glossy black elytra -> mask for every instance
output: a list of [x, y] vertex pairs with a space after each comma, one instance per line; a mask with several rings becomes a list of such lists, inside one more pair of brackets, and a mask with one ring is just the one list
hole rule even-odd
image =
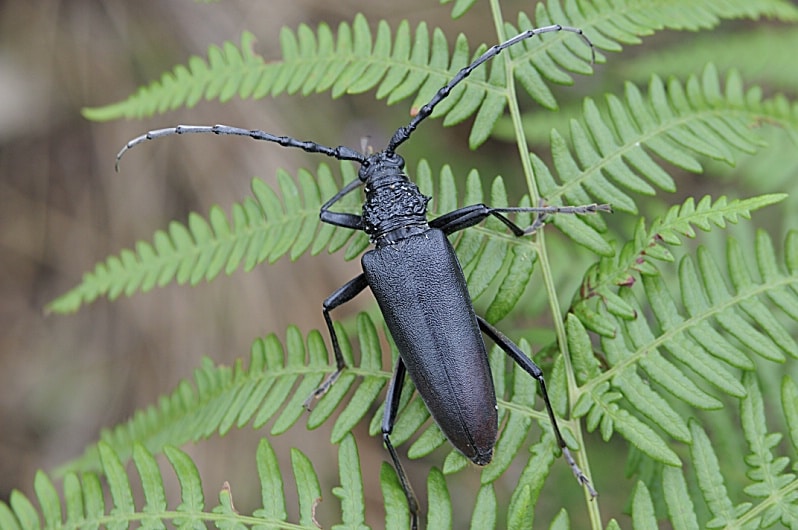
[[[463, 207], [428, 222], [425, 208], [430, 198], [423, 195], [403, 171], [405, 161], [395, 151], [446, 96], [477, 67], [517, 43], [543, 33], [566, 31], [578, 34], [596, 56], [593, 45], [579, 28], [553, 25], [529, 30], [491, 48], [459, 72], [422, 107], [408, 125], [398, 128], [383, 151], [367, 155], [342, 145], [334, 148], [288, 137], [223, 125], [207, 126], [181, 126], [151, 131], [128, 142], [117, 156], [117, 165], [127, 150], [145, 141], [176, 134], [205, 133], [245, 136], [361, 164], [357, 179], [347, 184], [320, 208], [321, 222], [367, 232], [375, 248], [362, 255], [362, 273], [337, 290], [323, 302], [323, 314], [331, 339], [337, 370], [306, 400], [306, 406], [329, 389], [346, 367], [329, 311], [347, 302], [369, 286], [375, 296], [400, 355], [388, 389], [382, 425], [383, 437], [408, 502], [413, 530], [418, 528], [418, 502], [390, 439], [398, 411], [403, 380], [407, 373], [442, 431], [457, 449], [479, 466], [490, 463], [497, 436], [497, 405], [494, 386], [482, 333], [486, 335], [538, 382], [557, 442], [577, 478], [594, 497], [596, 492], [572, 457], [562, 437], [548, 395], [541, 369], [493, 325], [475, 314], [460, 263], [446, 236], [477, 224], [492, 214], [518, 237], [532, 233], [542, 226], [545, 215], [556, 213], [585, 214], [612, 210], [608, 205], [495, 208], [480, 204]], [[361, 215], [330, 211], [333, 204], [363, 184], [366, 195]], [[529, 212], [538, 215], [531, 226], [522, 229], [503, 214]]]

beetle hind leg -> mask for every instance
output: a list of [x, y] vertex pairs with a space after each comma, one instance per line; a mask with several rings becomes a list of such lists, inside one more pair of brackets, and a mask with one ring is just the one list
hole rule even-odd
[[556, 440], [566, 461], [569, 465], [578, 481], [587, 489], [593, 499], [598, 494], [584, 473], [573, 458], [562, 436], [547, 392], [542, 370], [507, 337], [483, 318], [478, 316], [477, 320], [482, 331], [488, 336], [525, 371], [529, 374], [538, 382]]
[[393, 429], [396, 419], [400, 402], [402, 387], [406, 372], [404, 364], [400, 357], [397, 361], [395, 370], [389, 385], [381, 428], [384, 442], [389, 453], [403, 491], [406, 497], [411, 518], [411, 530], [418, 530], [418, 501], [398, 456], [390, 440], [390, 435]]

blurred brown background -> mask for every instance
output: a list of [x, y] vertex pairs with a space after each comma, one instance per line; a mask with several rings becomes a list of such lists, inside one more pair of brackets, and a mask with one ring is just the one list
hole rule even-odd
[[[414, 27], [421, 20], [469, 33], [471, 43], [494, 41], [489, 14], [478, 7], [461, 20], [451, 21], [448, 8], [420, 0], [397, 3], [340, 0], [228, 1], [207, 5], [190, 1], [142, 2], [72, 0], [68, 2], [0, 2], [0, 400], [0, 499], [7, 500], [13, 487], [31, 494], [35, 469], [50, 470], [82, 453], [104, 427], [115, 425], [174, 388], [179, 380], [190, 377], [203, 354], [225, 364], [247, 356], [252, 339], [274, 332], [283, 338], [287, 324], [322, 329], [321, 301], [357, 272], [357, 262], [344, 263], [340, 256], [325, 255], [261, 266], [248, 274], [240, 272], [194, 288], [174, 286], [110, 303], [102, 299], [69, 316], [43, 314], [44, 305], [76, 284], [96, 262], [146, 239], [173, 220], [184, 221], [191, 210], [205, 214], [213, 203], [225, 208], [248, 195], [251, 177], [272, 179], [276, 168], [315, 168], [322, 158], [245, 140], [210, 137], [174, 138], [146, 145], [127, 155], [120, 174], [113, 172], [114, 155], [127, 140], [149, 129], [184, 123], [229, 123], [334, 145], [359, 146], [361, 137], [370, 136], [377, 146], [408, 118], [409, 100], [387, 109], [370, 94], [332, 101], [327, 93], [304, 99], [285, 97], [220, 105], [202, 101], [196, 108], [138, 121], [91, 123], [80, 116], [80, 108], [115, 103], [194, 54], [205, 56], [208, 45], [238, 40], [244, 28], [258, 36], [257, 49], [266, 59], [279, 58], [279, 27], [351, 21], [357, 11], [365, 11], [371, 19], [386, 18], [394, 28], [403, 17]], [[256, 443], [267, 430], [246, 429], [186, 448], [197, 460], [211, 504], [224, 480], [230, 480], [238, 509], [251, 512], [259, 498], [253, 463]], [[309, 434], [301, 420], [289, 434], [272, 439], [281, 457], [288, 458], [288, 447], [299, 446], [317, 464], [335, 460], [337, 453], [325, 428]], [[378, 462], [387, 459], [378, 438], [359, 444], [366, 463], [367, 496], [375, 503], [368, 513], [375, 527], [381, 526]], [[446, 141], [463, 149], [469, 128], [441, 129], [439, 123], [417, 135], [415, 145], [428, 151], [447, 149]], [[351, 315], [372, 301], [366, 295], [335, 313], [336, 319]], [[318, 469], [326, 492], [339, 480], [331, 471]], [[418, 464], [417, 489], [422, 490], [429, 463]], [[466, 168], [478, 165], [467, 157], [451, 156]], [[402, 154], [414, 157], [410, 143]], [[467, 474], [467, 480], [479, 480], [476, 472]]]

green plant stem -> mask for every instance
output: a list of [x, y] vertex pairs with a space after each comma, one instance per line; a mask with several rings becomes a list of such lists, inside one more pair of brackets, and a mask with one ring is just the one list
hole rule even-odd
[[[564, 361], [568, 396], [568, 403], [574, 403], [577, 397], [577, 386], [568, 348], [568, 344], [552, 272], [547, 255], [544, 234], [546, 230], [541, 230], [536, 233], [536, 249], [549, 304], [558, 344]], [[520, 159], [525, 177], [531, 205], [539, 203], [539, 197], [535, 183], [534, 172], [530, 159], [527, 142], [522, 124], [521, 113], [518, 104], [513, 72], [513, 64], [509, 54], [505, 63], [509, 113], [512, 121]], [[576, 421], [568, 420], [580, 449], [575, 455], [579, 466], [587, 476], [591, 477], [590, 469], [580, 423]], [[583, 489], [592, 529], [602, 529], [601, 518], [598, 504], [590, 495], [587, 489]], [[507, 39], [504, 30], [504, 20], [498, 0], [491, 0], [490, 4], [499, 43]]]

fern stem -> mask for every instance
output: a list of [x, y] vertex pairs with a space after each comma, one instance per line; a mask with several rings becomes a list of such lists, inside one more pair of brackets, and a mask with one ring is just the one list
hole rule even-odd
[[[577, 396], [577, 386], [566, 337], [565, 329], [551, 267], [547, 256], [543, 229], [536, 233], [535, 245], [549, 303], [559, 348], [564, 361], [567, 384], [568, 403], [575, 403]], [[537, 204], [539, 199], [534, 172], [529, 155], [528, 144], [522, 123], [521, 113], [516, 94], [513, 63], [508, 54], [505, 64], [506, 76], [506, 90], [509, 112], [513, 126], [520, 159], [527, 186], [531, 204]], [[578, 464], [589, 478], [591, 475], [580, 423], [569, 420], [572, 431], [581, 450], [577, 454]], [[499, 43], [507, 39], [504, 29], [504, 21], [499, 0], [490, 0], [491, 10]], [[583, 488], [592, 529], [601, 529], [602, 525], [598, 503], [592, 498], [587, 488]]]

